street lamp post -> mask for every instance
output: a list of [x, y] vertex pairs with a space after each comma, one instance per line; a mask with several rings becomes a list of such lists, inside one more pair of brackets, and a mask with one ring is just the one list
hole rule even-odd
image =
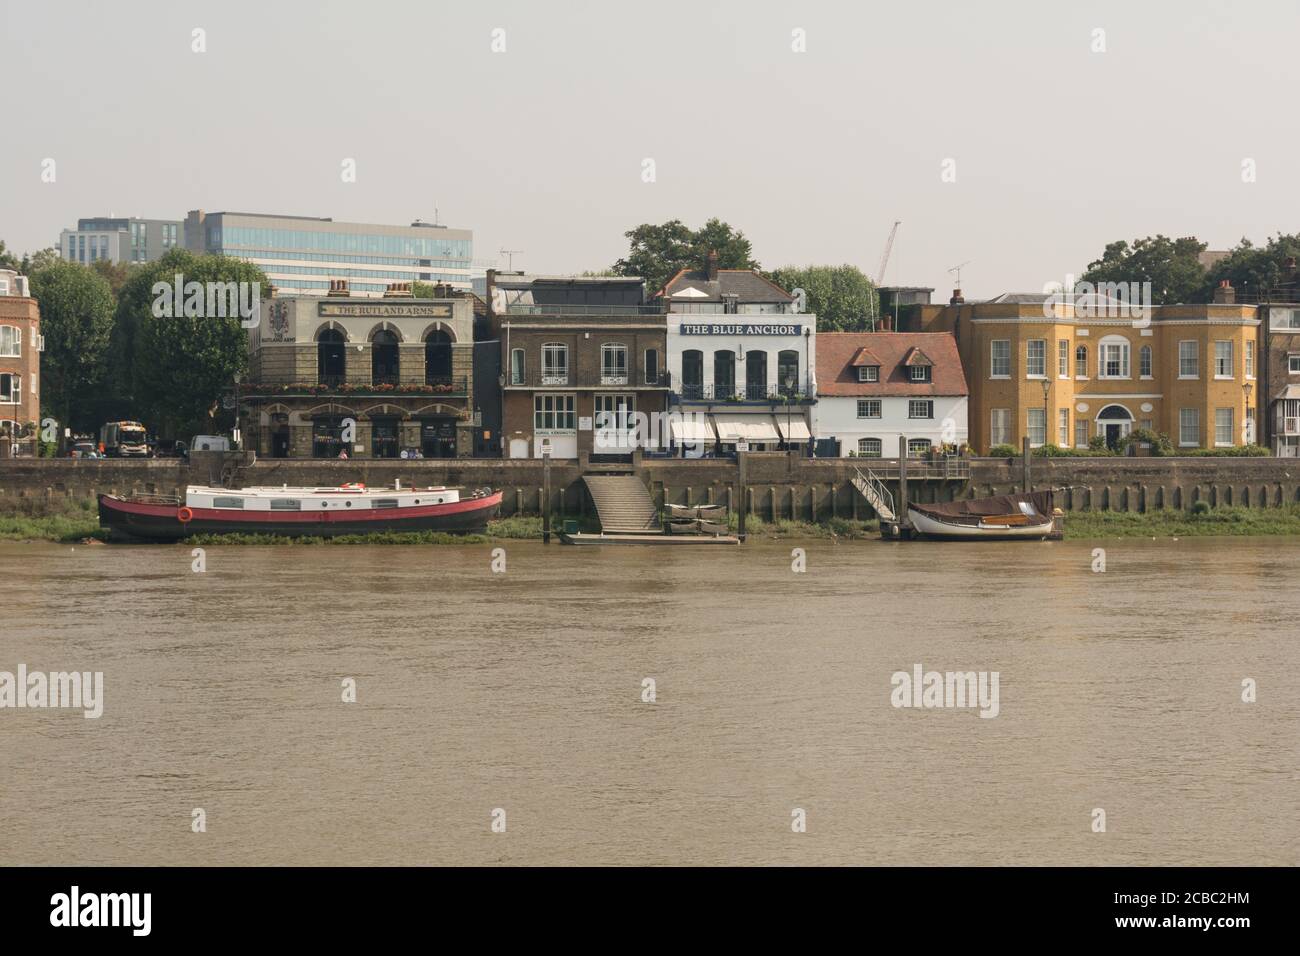
[[1048, 404], [1050, 385], [1050, 379], [1044, 378], [1041, 383], [1044, 401], [1044, 438], [1043, 445], [1046, 445], [1049, 432], [1050, 423], [1049, 404]]
[[1253, 388], [1253, 383], [1247, 382], [1242, 385], [1245, 399], [1245, 421], [1244, 436], [1247, 444], [1255, 444], [1255, 432], [1254, 421], [1251, 415], [1251, 406], [1250, 401]]
[[787, 375], [784, 381], [786, 390], [785, 398], [787, 407], [787, 429], [786, 433], [787, 453], [793, 452], [793, 443], [791, 435], [792, 406], [793, 390], [795, 382], [795, 378], [791, 375]]
[[234, 409], [235, 414], [234, 421], [233, 438], [236, 446], [240, 446], [241, 433], [240, 426], [240, 385], [242, 378], [242, 373], [236, 372], [234, 375], [234, 396], [235, 400]]

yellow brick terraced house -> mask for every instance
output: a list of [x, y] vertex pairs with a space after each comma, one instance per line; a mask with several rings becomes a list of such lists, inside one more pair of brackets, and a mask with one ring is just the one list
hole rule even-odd
[[1217, 290], [1214, 304], [1153, 306], [1148, 317], [1130, 317], [1104, 302], [1068, 304], [1049, 301], [1046, 294], [1007, 294], [985, 302], [964, 303], [957, 294], [948, 306], [920, 305], [919, 324], [924, 331], [954, 331], [970, 389], [969, 443], [978, 455], [1001, 443], [1018, 447], [1026, 434], [1033, 444], [1085, 449], [1098, 435], [1112, 448], [1134, 428], [1147, 428], [1168, 435], [1177, 451], [1243, 445], [1254, 436], [1256, 376], [1260, 360], [1256, 306], [1234, 303], [1231, 288]]

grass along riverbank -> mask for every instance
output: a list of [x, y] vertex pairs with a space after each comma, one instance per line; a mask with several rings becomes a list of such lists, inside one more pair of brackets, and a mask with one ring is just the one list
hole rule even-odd
[[[369, 535], [350, 535], [333, 538], [291, 538], [269, 534], [195, 535], [184, 540], [186, 544], [207, 545], [224, 544], [282, 545], [287, 543], [310, 545], [341, 544], [382, 544], [417, 545], [484, 543], [492, 540], [541, 538], [542, 523], [541, 517], [512, 516], [491, 522], [485, 535], [453, 535], [437, 532], [394, 532]], [[34, 514], [17, 503], [9, 502], [0, 507], [0, 541], [40, 541], [62, 543], [76, 543], [87, 540], [107, 541], [110, 533], [99, 525], [97, 508], [92, 501], [62, 507], [55, 514]]]
[[[1300, 504], [1277, 508], [1209, 507], [1183, 511], [1166, 510], [1141, 513], [1086, 511], [1067, 513], [1065, 521], [1065, 538], [1071, 540], [1100, 538], [1300, 535]], [[512, 516], [491, 522], [486, 535], [452, 535], [436, 532], [392, 532], [324, 538], [289, 538], [273, 535], [195, 535], [185, 542], [198, 545], [234, 544], [275, 545], [290, 543], [308, 545], [386, 544], [403, 545], [469, 544], [500, 540], [540, 539], [542, 528], [541, 517]], [[108, 532], [99, 526], [97, 511], [91, 502], [67, 505], [54, 514], [33, 514], [11, 501], [0, 508], [0, 541], [42, 541], [73, 544], [88, 539], [107, 540]], [[821, 538], [855, 540], [874, 538], [878, 532], [877, 522], [838, 518], [816, 523], [786, 520], [768, 521], [751, 514], [745, 524], [749, 538], [771, 540]], [[728, 526], [733, 533], [738, 530], [737, 515], [729, 515]], [[553, 531], [563, 527], [558, 517], [552, 521]]]
[[1143, 513], [1104, 512], [1069, 512], [1065, 519], [1065, 540], [1112, 537], [1167, 537], [1300, 535], [1300, 504], [1277, 508], [1247, 508], [1243, 507], [1195, 508], [1191, 511], [1166, 510]]

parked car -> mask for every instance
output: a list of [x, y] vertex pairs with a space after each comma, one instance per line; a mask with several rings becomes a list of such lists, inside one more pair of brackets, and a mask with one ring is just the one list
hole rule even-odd
[[155, 441], [152, 449], [154, 458], [187, 458], [189, 449], [184, 441], [168, 439]]
[[92, 441], [80, 441], [73, 444], [68, 452], [68, 458], [88, 458], [92, 459], [102, 457], [98, 452], [96, 443]]

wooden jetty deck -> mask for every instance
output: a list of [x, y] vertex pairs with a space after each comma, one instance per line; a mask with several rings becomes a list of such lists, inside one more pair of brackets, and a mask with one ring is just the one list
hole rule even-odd
[[687, 546], [710, 545], [739, 545], [742, 539], [735, 535], [673, 535], [660, 532], [636, 532], [599, 534], [581, 533], [573, 534], [558, 532], [562, 543], [570, 545], [598, 545], [602, 544], [623, 545], [646, 545]]

